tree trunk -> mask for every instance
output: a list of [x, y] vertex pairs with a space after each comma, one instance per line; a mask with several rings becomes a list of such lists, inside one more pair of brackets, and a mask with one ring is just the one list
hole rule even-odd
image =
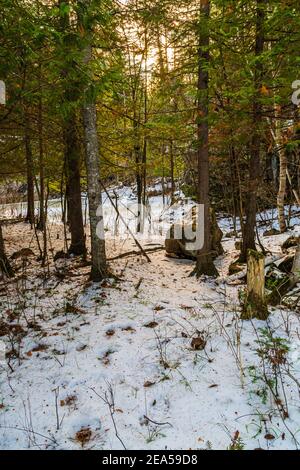
[[[40, 92], [38, 112], [38, 120], [39, 142], [39, 162], [40, 190], [39, 201], [40, 199], [39, 216], [39, 220], [37, 226], [38, 229], [43, 231], [45, 227], [45, 218], [44, 209], [45, 211], [44, 202], [44, 195], [45, 191], [44, 184], [44, 157], [43, 134], [43, 107], [41, 91], [41, 85], [40, 88]], [[39, 73], [40, 74], [39, 78], [41, 82], [41, 67]]]
[[71, 236], [71, 244], [68, 252], [77, 255], [81, 255], [86, 253], [86, 251], [82, 207], [80, 178], [80, 148], [77, 134], [76, 117], [76, 112], [71, 112], [66, 121], [65, 126], [65, 156], [66, 166], [67, 186], [68, 190], [67, 192], [68, 202], [67, 206], [68, 210], [68, 219]]
[[[140, 126], [138, 114], [136, 111], [137, 101], [136, 94], [136, 90], [134, 89], [132, 94], [133, 100], [134, 111], [133, 122], [133, 138], [134, 140], [133, 149], [135, 161], [136, 183], [137, 189], [138, 211], [137, 212], [137, 233], [141, 232], [142, 226], [142, 216], [143, 218], [142, 210], [143, 188], [143, 177], [142, 164], [143, 160], [146, 155], [142, 155], [140, 141]], [[147, 150], [146, 147], [142, 150]]]
[[252, 125], [253, 127], [250, 148], [249, 180], [245, 213], [246, 219], [243, 229], [243, 238], [242, 249], [240, 257], [241, 262], [247, 262], [247, 254], [249, 249], [256, 250], [255, 237], [257, 202], [257, 194], [260, 176], [260, 143], [261, 137], [260, 132], [260, 128], [262, 121], [262, 107], [260, 101], [260, 91], [263, 72], [261, 57], [264, 49], [264, 25], [265, 11], [264, 13], [265, 0], [257, 0], [256, 29], [255, 54], [257, 60], [254, 73], [254, 84], [255, 94], [253, 98], [253, 118]]
[[257, 318], [261, 320], [266, 320], [269, 315], [265, 298], [265, 267], [264, 256], [263, 254], [253, 250], [248, 250], [247, 271], [247, 294], [242, 313], [242, 319], [248, 320], [253, 318]]
[[[148, 64], [148, 40], [147, 29], [145, 30], [144, 57], [145, 74], [144, 97], [144, 140], [143, 144], [142, 167], [142, 190], [143, 194], [142, 198], [143, 210], [144, 211], [146, 204], [147, 177], [147, 155], [148, 145], [146, 132], [146, 128], [148, 120], [148, 72], [147, 68]], [[143, 216], [144, 218], [144, 213]]]
[[280, 124], [276, 122], [276, 131], [275, 135], [276, 141], [276, 146], [278, 150], [279, 158], [279, 164], [280, 168], [279, 173], [279, 187], [277, 197], [278, 223], [279, 221], [280, 232], [282, 233], [286, 232], [287, 227], [286, 225], [284, 209], [284, 203], [286, 194], [287, 178], [287, 157], [286, 153], [285, 148], [282, 147], [280, 127], [279, 126]]
[[[86, 155], [87, 182], [88, 188], [89, 211], [91, 240], [91, 248], [92, 260], [91, 279], [94, 281], [99, 281], [103, 279], [107, 276], [107, 268], [104, 231], [104, 224], [102, 208], [102, 201], [100, 177], [99, 164], [99, 153], [97, 129], [97, 123], [96, 106], [93, 98], [87, 98], [83, 107], [83, 117], [85, 141]], [[92, 46], [88, 45], [85, 51], [84, 61], [87, 67], [92, 57]]]
[[208, 93], [209, 79], [208, 69], [209, 59], [209, 33], [210, 1], [206, 0], [201, 0], [201, 16], [199, 26], [201, 29], [199, 41], [198, 60], [198, 125], [197, 129], [198, 139], [198, 149], [197, 153], [198, 169], [198, 203], [204, 205], [204, 246], [198, 253], [195, 273], [198, 277], [203, 274], [213, 276], [218, 274], [213, 262], [211, 250], [210, 210], [209, 191], [209, 145], [208, 111], [209, 97]]
[[26, 105], [24, 105], [24, 137], [25, 151], [26, 161], [27, 183], [27, 212], [26, 219], [32, 226], [34, 223], [34, 170], [32, 150], [31, 144], [30, 127], [30, 121]]
[[[74, 49], [67, 34], [64, 40], [65, 66], [61, 73], [64, 78], [64, 101], [69, 108], [64, 123], [64, 150], [65, 156], [67, 207], [67, 216], [71, 237], [71, 242], [68, 252], [77, 255], [86, 255], [85, 239], [82, 208], [80, 171], [81, 167], [81, 157], [80, 146], [77, 131], [77, 113], [74, 107], [80, 96], [78, 80], [74, 79], [72, 75], [69, 71], [71, 68], [76, 69], [77, 65], [73, 59]], [[70, 21], [69, 14], [65, 14], [60, 20], [62, 35], [70, 30]], [[59, 0], [59, 4], [69, 4], [69, 0]]]
[[2, 231], [2, 226], [0, 222], [0, 271], [6, 275], [6, 276], [11, 277], [14, 275], [13, 272], [12, 268], [5, 253], [4, 242]]
[[175, 187], [174, 170], [175, 166], [174, 161], [174, 153], [173, 142], [171, 139], [170, 144], [170, 167], [171, 185], [171, 204], [172, 206], [175, 202]]

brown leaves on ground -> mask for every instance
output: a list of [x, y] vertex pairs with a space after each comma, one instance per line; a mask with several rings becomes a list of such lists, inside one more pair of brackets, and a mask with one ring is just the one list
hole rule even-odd
[[121, 328], [122, 331], [130, 332], [133, 333], [137, 331], [133, 328], [134, 327], [129, 326]]
[[158, 323], [154, 321], [151, 321], [149, 322], [145, 324], [144, 323], [144, 327], [151, 328], [156, 328], [158, 325]]
[[76, 306], [71, 304], [72, 303], [67, 302], [65, 306], [65, 313], [78, 314], [85, 314], [86, 312], [82, 309]]
[[107, 335], [105, 336], [113, 336], [115, 334], [115, 330], [113, 329], [108, 329], [105, 334]]
[[165, 307], [160, 305], [158, 305], [154, 307], [154, 310], [158, 312], [159, 311], [161, 311], [165, 309]]
[[11, 334], [17, 338], [21, 339], [22, 337], [26, 336], [26, 332], [23, 327], [19, 324], [17, 323], [13, 324], [9, 324], [5, 322], [0, 320], [0, 336], [4, 336], [10, 334]]
[[154, 386], [155, 384], [155, 382], [147, 381], [144, 383], [144, 388], [148, 388]]
[[83, 448], [89, 441], [90, 441], [92, 436], [92, 432], [90, 428], [88, 427], [84, 428], [83, 428], [76, 433], [75, 437], [75, 441], [79, 442]]
[[60, 401], [60, 406], [62, 407], [67, 406], [76, 408], [77, 396], [75, 395], [68, 395], [65, 399], [61, 400]]
[[34, 252], [29, 248], [23, 248], [20, 250], [15, 252], [11, 255], [11, 259], [14, 260], [21, 258], [22, 259], [26, 259], [31, 256], [35, 256]]
[[206, 339], [201, 336], [199, 336], [192, 339], [191, 344], [192, 349], [197, 350], [204, 350], [207, 342]]

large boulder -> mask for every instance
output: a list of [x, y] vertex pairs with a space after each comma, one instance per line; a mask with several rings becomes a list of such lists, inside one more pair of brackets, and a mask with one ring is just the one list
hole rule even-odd
[[[185, 219], [181, 222], [173, 224], [167, 234], [165, 242], [165, 247], [167, 255], [196, 260], [197, 254], [197, 250], [191, 250], [186, 246], [191, 243], [195, 242], [195, 236], [190, 239], [186, 237], [186, 234], [192, 234], [196, 232], [196, 217], [195, 217], [192, 209], [187, 215]], [[214, 210], [212, 208], [210, 212], [211, 218], [211, 249], [213, 257], [217, 257], [225, 253], [221, 242], [223, 235], [223, 231], [219, 228]], [[180, 239], [174, 238], [174, 233], [182, 233], [182, 238]]]

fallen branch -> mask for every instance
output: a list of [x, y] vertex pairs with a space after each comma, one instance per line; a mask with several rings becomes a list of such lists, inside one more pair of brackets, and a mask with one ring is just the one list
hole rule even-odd
[[6, 225], [10, 225], [17, 224], [23, 222], [27, 221], [26, 220], [24, 216], [23, 218], [4, 219], [1, 219], [1, 222], [2, 226]]
[[134, 241], [140, 250], [141, 252], [146, 258], [148, 262], [151, 262], [151, 260], [131, 230], [119, 211], [118, 207], [117, 207], [109, 194], [109, 193], [101, 180], [99, 180], [99, 181], [105, 192], [109, 200], [116, 212], [121, 221], [123, 222], [126, 228], [132, 237]]
[[[130, 256], [139, 255], [142, 253], [140, 251], [132, 250], [132, 251], [124, 253], [123, 253], [112, 258], [108, 258], [107, 261], [112, 261]], [[144, 250], [143, 249], [144, 253], [149, 253], [164, 250], [164, 247], [162, 246], [158, 246], [160, 247], [151, 248], [151, 249]]]
[[171, 423], [167, 422], [161, 422], [163, 423], [157, 422], [149, 418], [148, 416], [144, 415], [144, 419], [145, 419], [150, 422], [158, 426], [163, 426], [167, 425], [171, 427], [173, 427]]

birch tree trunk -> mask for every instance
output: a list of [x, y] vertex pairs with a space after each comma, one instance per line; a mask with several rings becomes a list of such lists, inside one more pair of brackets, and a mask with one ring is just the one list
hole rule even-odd
[[[107, 277], [107, 266], [105, 244], [104, 227], [101, 189], [99, 163], [99, 147], [97, 131], [97, 119], [96, 106], [94, 99], [86, 96], [82, 112], [83, 118], [86, 158], [87, 182], [88, 190], [89, 212], [91, 240], [91, 252], [92, 258], [91, 279], [94, 281], [99, 281]], [[92, 47], [89, 43], [85, 50], [84, 62], [87, 67], [92, 57]]]
[[104, 225], [102, 209], [102, 201], [100, 179], [98, 156], [98, 140], [96, 126], [96, 111], [94, 103], [83, 107], [83, 115], [86, 151], [86, 164], [88, 189], [89, 211], [91, 239], [91, 248], [92, 262], [91, 279], [97, 281], [101, 280], [107, 276], [107, 269], [105, 245], [104, 230]]

